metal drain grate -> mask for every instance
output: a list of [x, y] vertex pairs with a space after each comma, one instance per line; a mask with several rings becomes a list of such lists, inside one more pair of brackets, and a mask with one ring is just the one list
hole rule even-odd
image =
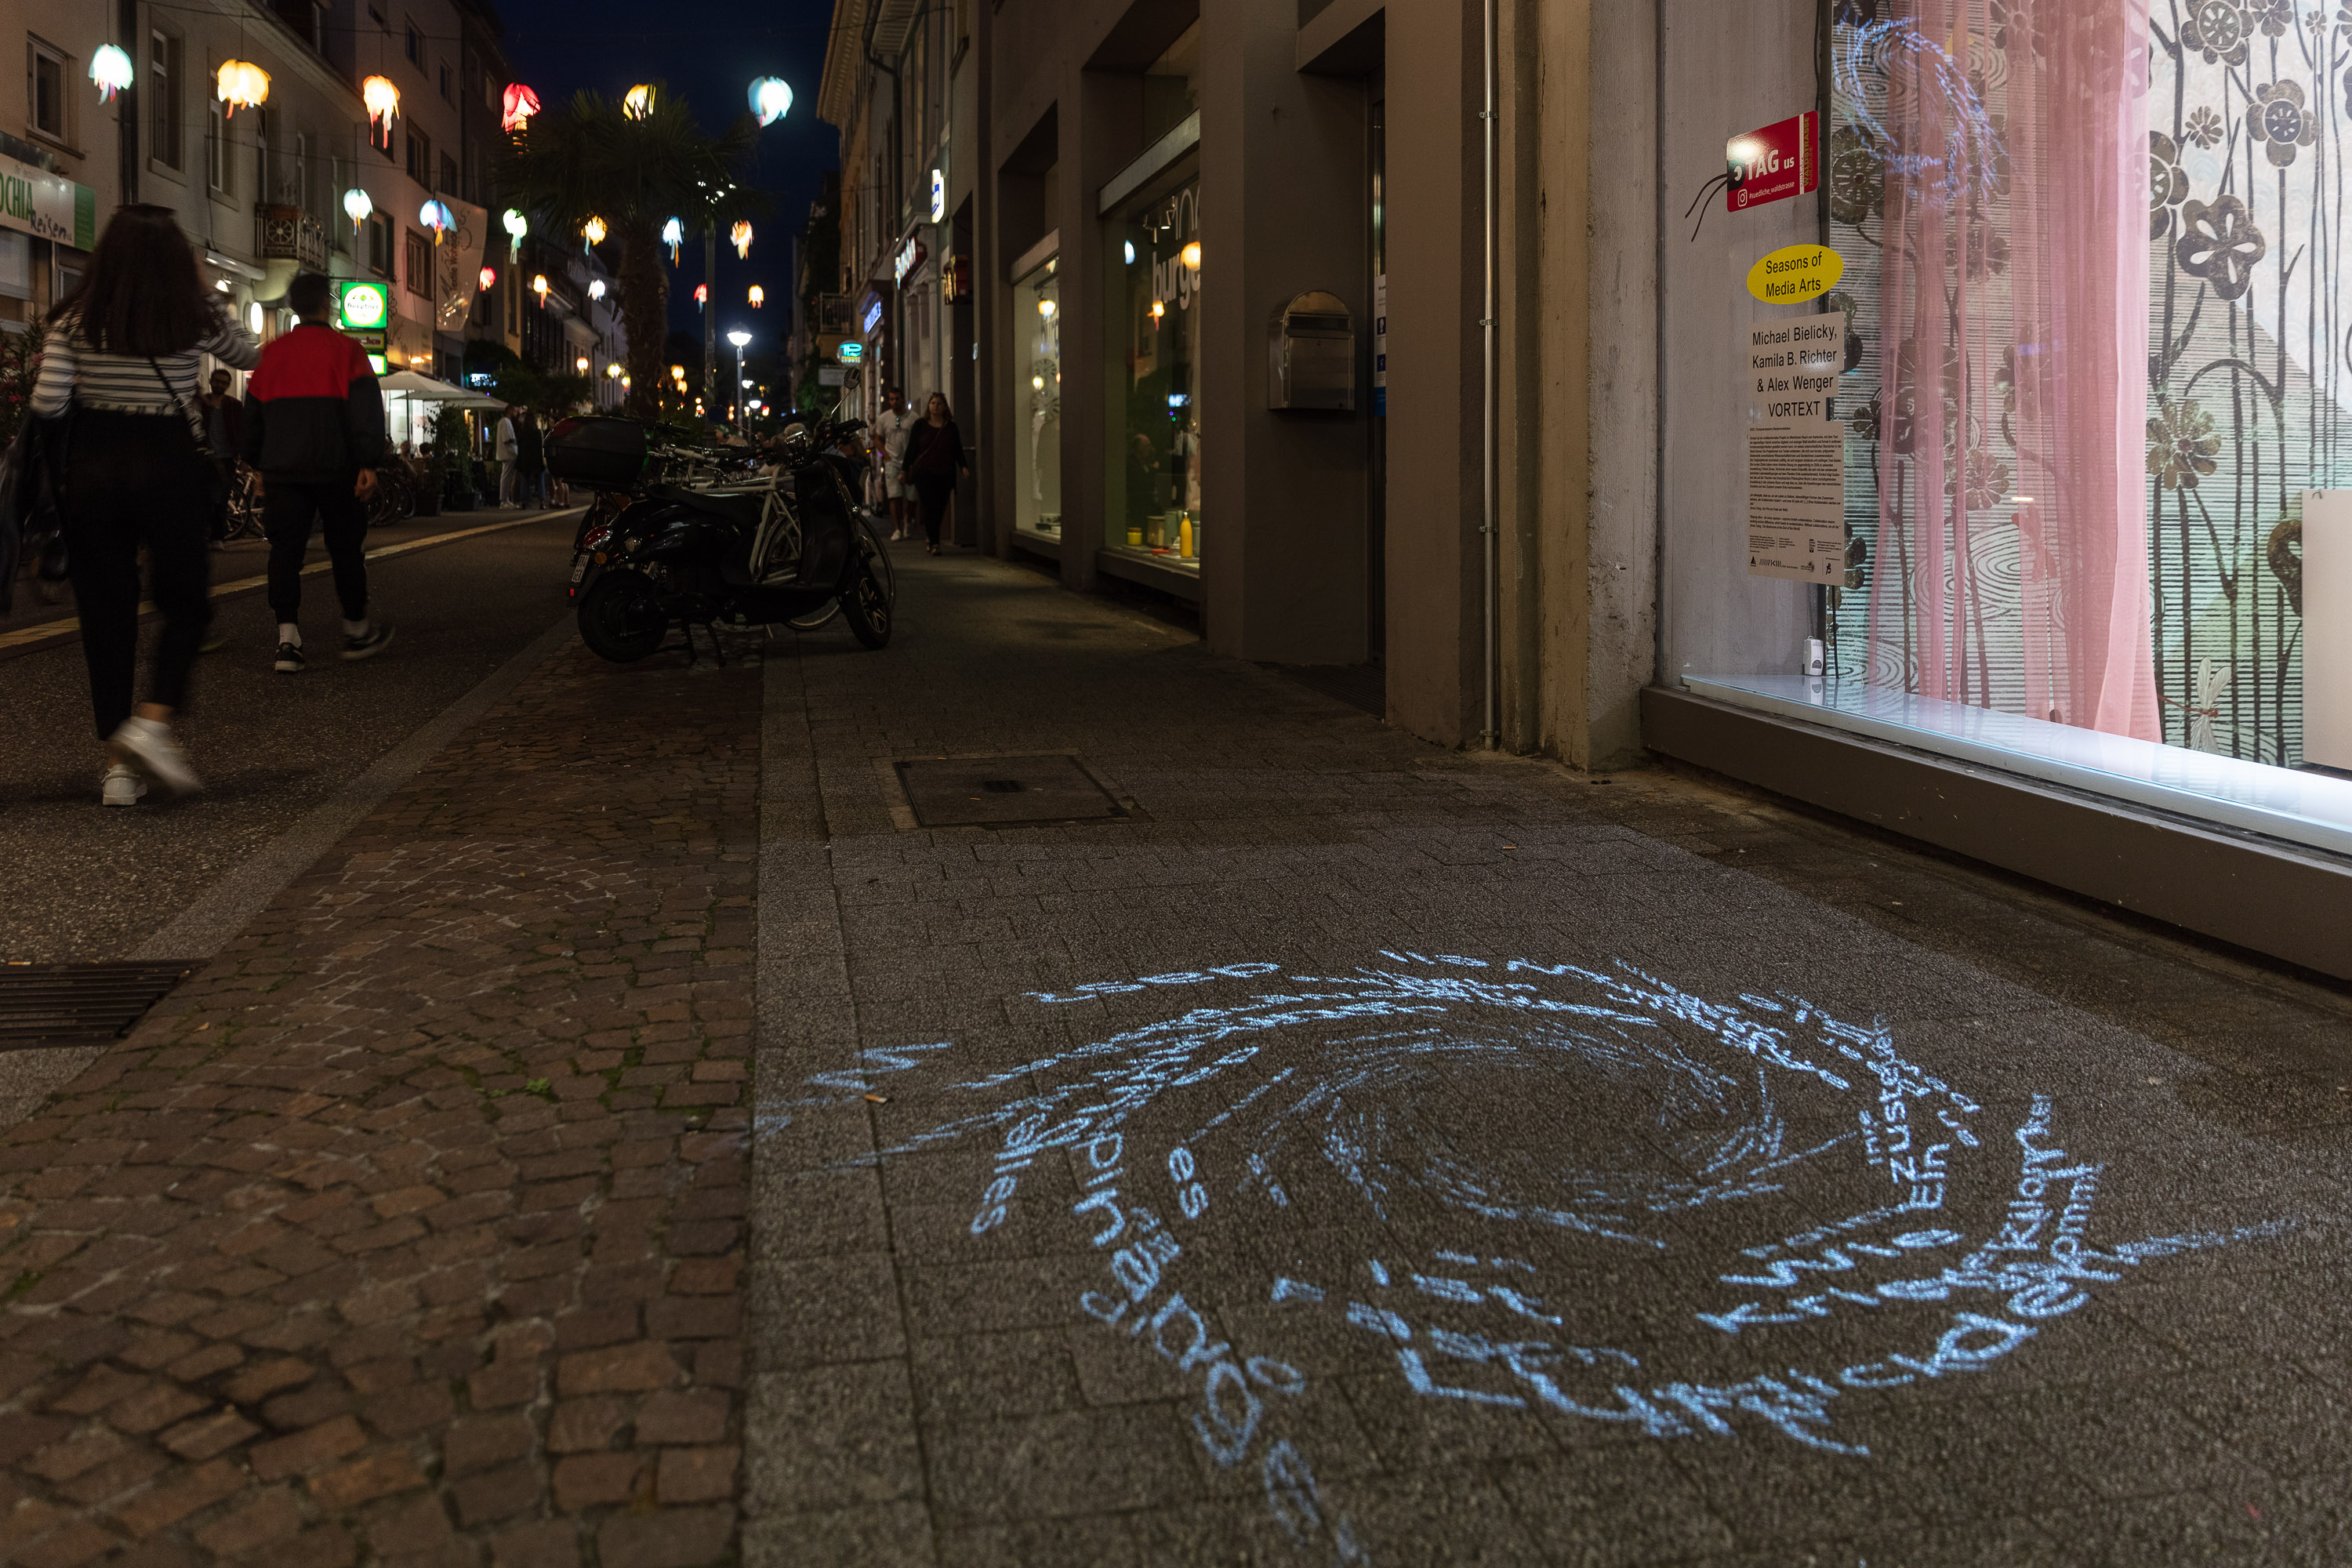
[[903, 828], [1028, 826], [1041, 824], [1121, 819], [1140, 816], [1075, 754], [1050, 753], [899, 760], [882, 765], [906, 804], [894, 811]]
[[0, 965], [0, 1050], [104, 1044], [121, 1037], [194, 966], [182, 963], [121, 963]]

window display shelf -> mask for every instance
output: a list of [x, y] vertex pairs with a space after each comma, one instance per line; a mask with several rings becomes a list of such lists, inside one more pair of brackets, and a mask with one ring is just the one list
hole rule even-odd
[[1154, 554], [1151, 551], [1108, 547], [1097, 549], [1096, 557], [1097, 569], [1109, 575], [1158, 589], [1190, 602], [1199, 602], [1202, 593], [1199, 561]]
[[2274, 766], [1863, 685], [1787, 676], [1685, 676], [1682, 683], [1697, 696], [1988, 765], [2002, 770], [2340, 854], [2352, 855], [2352, 779]]

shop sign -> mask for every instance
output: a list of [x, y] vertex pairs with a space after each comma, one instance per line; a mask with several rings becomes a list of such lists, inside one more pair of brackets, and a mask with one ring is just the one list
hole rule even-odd
[[1835, 388], [1843, 363], [1846, 321], [1843, 311], [1745, 324], [1739, 329], [1735, 352], [1741, 368], [1748, 470], [1748, 574], [1828, 584], [1844, 580], [1844, 425], [1833, 418]]
[[920, 268], [928, 258], [928, 250], [919, 237], [909, 237], [898, 253], [895, 265], [895, 278], [898, 285], [903, 289], [908, 278]]
[[864, 334], [870, 335], [875, 331], [882, 318], [884, 309], [882, 300], [878, 297], [872, 300], [861, 319], [861, 330]]
[[850, 339], [840, 343], [836, 352], [837, 360], [844, 364], [857, 363], [863, 360], [865, 349], [863, 343]]
[[929, 220], [935, 224], [944, 221], [947, 208], [947, 194], [943, 172], [936, 167], [929, 171]]
[[381, 331], [392, 311], [388, 285], [372, 280], [348, 280], [338, 284], [338, 324], [346, 331]]
[[1808, 111], [1731, 139], [1727, 144], [1727, 180], [1725, 205], [1733, 212], [1811, 193], [1818, 190], [1820, 159], [1818, 110]]
[[1386, 416], [1387, 283], [1384, 271], [1374, 279], [1372, 343], [1373, 368], [1372, 374], [1373, 414], [1381, 417]]
[[942, 287], [944, 298], [950, 302], [967, 297], [971, 292], [971, 260], [969, 257], [952, 257], [942, 267]]
[[0, 226], [87, 251], [94, 247], [97, 235], [95, 191], [64, 175], [50, 173], [9, 158], [0, 157]]

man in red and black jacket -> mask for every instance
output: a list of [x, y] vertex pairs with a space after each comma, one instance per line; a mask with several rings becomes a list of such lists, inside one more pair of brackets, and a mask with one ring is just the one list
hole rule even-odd
[[304, 669], [299, 615], [302, 566], [314, 518], [321, 522], [344, 626], [343, 659], [369, 658], [390, 643], [394, 632], [388, 617], [370, 615], [364, 555], [365, 511], [387, 444], [383, 396], [362, 347], [332, 326], [331, 284], [325, 276], [305, 273], [293, 279], [287, 300], [299, 320], [296, 328], [268, 344], [248, 381], [242, 441], [244, 459], [259, 473], [265, 531], [271, 544], [268, 595], [280, 631], [274, 668], [295, 674]]

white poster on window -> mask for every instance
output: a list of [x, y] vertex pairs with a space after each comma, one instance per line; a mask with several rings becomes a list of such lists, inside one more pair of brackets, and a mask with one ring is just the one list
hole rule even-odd
[[478, 292], [487, 238], [487, 211], [482, 207], [443, 197], [454, 222], [441, 237], [433, 258], [437, 328], [452, 332], [461, 327], [470, 313]]
[[1827, 584], [1843, 581], [1844, 549], [1844, 425], [1833, 418], [1836, 383], [1843, 368], [1845, 321], [1843, 311], [1745, 323], [1738, 330], [1736, 363], [1742, 366], [1748, 489], [1748, 574]]

